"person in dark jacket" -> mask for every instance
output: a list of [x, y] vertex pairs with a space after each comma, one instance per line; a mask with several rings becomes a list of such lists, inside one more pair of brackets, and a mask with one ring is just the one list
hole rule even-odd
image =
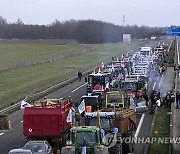
[[78, 78], [80, 83], [82, 76], [82, 74], [79, 70], [78, 74]]
[[148, 106], [148, 101], [149, 99], [146, 91], [144, 91], [143, 95], [143, 99], [144, 98], [146, 102], [146, 106]]
[[176, 108], [180, 108], [180, 94], [178, 90], [176, 93]]
[[170, 107], [171, 105], [171, 94], [172, 93], [168, 92], [165, 97], [165, 99], [166, 107]]
[[150, 97], [151, 101], [151, 112], [149, 113], [154, 113], [154, 112], [156, 105], [157, 99], [157, 95], [155, 90], [153, 90]]

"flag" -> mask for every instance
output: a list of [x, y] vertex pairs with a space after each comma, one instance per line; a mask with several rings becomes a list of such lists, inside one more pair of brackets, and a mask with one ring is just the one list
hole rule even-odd
[[115, 69], [113, 63], [112, 64], [112, 71], [113, 73]]
[[104, 87], [103, 84], [101, 90], [104, 91]]
[[109, 81], [108, 83], [107, 81], [105, 89], [106, 88], [110, 89], [109, 88]]
[[78, 108], [80, 114], [84, 112], [85, 110], [85, 105], [84, 98], [78, 107]]
[[109, 82], [107, 82], [105, 88], [105, 92], [104, 90], [105, 93], [110, 91]]
[[104, 63], [102, 61], [101, 67], [104, 69]]
[[84, 137], [82, 147], [83, 147], [82, 150], [81, 154], [86, 154], [86, 142]]
[[22, 100], [21, 103], [21, 109], [24, 109], [26, 107], [30, 107], [34, 106], [30, 104], [24, 100]]
[[72, 110], [70, 109], [67, 117], [66, 120], [67, 123], [72, 123]]
[[71, 107], [72, 112], [76, 112], [75, 108], [73, 107]]
[[99, 109], [97, 112], [97, 120], [96, 118], [97, 122], [96, 120], [96, 126], [100, 128], [101, 125], [100, 120]]
[[101, 71], [101, 67], [99, 67], [98, 72], [99, 74]]

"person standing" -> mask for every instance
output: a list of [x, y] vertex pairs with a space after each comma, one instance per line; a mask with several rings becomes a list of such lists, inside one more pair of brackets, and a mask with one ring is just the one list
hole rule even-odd
[[176, 95], [176, 108], [180, 108], [180, 94], [177, 90]]
[[151, 109], [150, 113], [154, 113], [156, 105], [157, 97], [156, 91], [154, 90], [153, 90], [150, 97], [151, 101], [151, 107], [150, 105]]
[[144, 91], [143, 95], [143, 99], [144, 98], [146, 102], [146, 106], [148, 107], [148, 101], [149, 99], [146, 91]]
[[99, 82], [95, 85], [94, 90], [102, 90], [102, 88]]
[[170, 107], [171, 105], [171, 93], [169, 92], [168, 91], [165, 97], [166, 107]]
[[78, 78], [80, 83], [82, 76], [82, 74], [79, 70], [78, 74]]

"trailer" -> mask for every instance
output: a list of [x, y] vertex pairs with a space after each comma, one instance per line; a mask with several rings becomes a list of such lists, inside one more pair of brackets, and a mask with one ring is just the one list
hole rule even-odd
[[0, 114], [0, 130], [7, 130], [11, 129], [11, 127], [10, 122], [8, 118], [8, 115], [4, 114]]
[[23, 120], [23, 133], [26, 138], [33, 140], [45, 140], [49, 141], [50, 144], [53, 144], [53, 146], [56, 146], [57, 144], [62, 146], [65, 145], [65, 141], [67, 140], [70, 129], [70, 124], [66, 122], [66, 118], [67, 118], [70, 107], [71, 98], [66, 98], [68, 99], [48, 99], [41, 101], [37, 101], [33, 103], [35, 105], [32, 107], [27, 107], [24, 109]]

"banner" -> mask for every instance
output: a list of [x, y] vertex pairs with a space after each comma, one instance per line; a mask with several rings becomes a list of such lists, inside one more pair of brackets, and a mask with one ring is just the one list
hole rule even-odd
[[26, 107], [32, 107], [34, 105], [32, 105], [27, 102], [23, 100], [21, 102], [21, 107], [19, 108], [24, 109]]

